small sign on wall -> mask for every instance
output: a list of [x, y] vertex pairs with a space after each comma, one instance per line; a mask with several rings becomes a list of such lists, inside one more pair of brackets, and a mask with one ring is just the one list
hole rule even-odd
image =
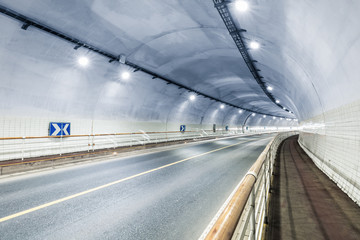
[[180, 125], [180, 132], [185, 132], [186, 130], [186, 125]]
[[225, 131], [228, 131], [229, 129], [229, 127], [227, 126], [225, 126]]
[[63, 122], [65, 123], [59, 122], [50, 122], [49, 127], [49, 136], [65, 136], [70, 135], [70, 125], [72, 125], [68, 122]]

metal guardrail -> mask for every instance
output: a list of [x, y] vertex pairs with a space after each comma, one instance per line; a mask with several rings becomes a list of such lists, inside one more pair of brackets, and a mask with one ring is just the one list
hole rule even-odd
[[269, 143], [245, 176], [234, 193], [229, 202], [209, 231], [204, 233], [200, 238], [201, 239], [211, 240], [215, 239], [222, 240], [230, 239], [234, 240], [253, 239], [257, 240], [262, 238], [264, 223], [268, 215], [268, 198], [270, 187], [274, 161], [276, 156], [277, 150], [281, 142], [288, 137], [299, 133], [295, 132], [287, 132], [285, 133], [280, 133], [272, 139], [273, 140]]
[[182, 132], [178, 131], [158, 132], [146, 132], [142, 131], [130, 133], [95, 134], [85, 135], [51, 136], [10, 137], [4, 138], [0, 138], [0, 162], [2, 161], [16, 159], [21, 159], [51, 155], [61, 155], [66, 153], [81, 152], [91, 152], [102, 149], [114, 149], [120, 147], [145, 145], [151, 143], [157, 143], [182, 140], [194, 139], [218, 136], [234, 135], [242, 132], [237, 130], [224, 131], [220, 130], [216, 132], [212, 130], [199, 130], [197, 131], [190, 131]]

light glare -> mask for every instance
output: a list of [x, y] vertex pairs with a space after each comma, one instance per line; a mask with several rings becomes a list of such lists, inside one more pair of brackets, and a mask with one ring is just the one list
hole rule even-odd
[[252, 112], [252, 116], [255, 116], [257, 114], [253, 113]]
[[128, 72], [123, 72], [121, 75], [122, 79], [126, 80], [130, 78], [130, 73]]
[[278, 100], [276, 100], [276, 103], [280, 103], [280, 101]]
[[240, 115], [243, 111], [241, 110], [239, 110]]
[[253, 49], [257, 49], [261, 46], [260, 45], [258, 42], [254, 41], [253, 40], [250, 44], [250, 47]]
[[224, 107], [224, 104], [221, 104], [220, 108], [223, 109], [224, 109], [225, 105]]
[[266, 88], [270, 91], [274, 90], [273, 89], [273, 87], [269, 86]]
[[241, 12], [244, 12], [248, 10], [248, 6], [249, 7], [247, 2], [245, 1], [240, 0], [236, 2], [235, 5], [236, 9]]
[[196, 97], [194, 96], [196, 95], [190, 95], [189, 99], [192, 101], [194, 101]]
[[86, 57], [80, 57], [78, 60], [78, 64], [81, 66], [86, 67], [89, 63], [89, 59]]

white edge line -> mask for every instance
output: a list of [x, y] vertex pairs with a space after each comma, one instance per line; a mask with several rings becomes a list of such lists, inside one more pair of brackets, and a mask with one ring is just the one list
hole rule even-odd
[[[230, 195], [227, 199], [223, 204], [211, 221], [205, 229], [201, 235], [198, 239], [199, 240], [204, 240], [206, 236], [207, 236], [214, 225], [220, 216], [221, 214], [225, 209], [236, 192], [238, 190], [246, 175], [245, 173], [245, 175], [238, 184]], [[267, 137], [266, 139], [268, 139]], [[250, 143], [251, 145], [251, 142]]]
[[235, 188], [227, 199], [218, 211], [209, 224], [203, 232], [202, 235], [197, 239], [200, 240], [204, 240], [206, 236], [207, 236], [211, 229], [213, 227], [217, 220], [220, 216], [222, 212], [223, 212], [238, 189], [243, 181], [246, 175], [241, 179], [241, 180], [239, 183]]

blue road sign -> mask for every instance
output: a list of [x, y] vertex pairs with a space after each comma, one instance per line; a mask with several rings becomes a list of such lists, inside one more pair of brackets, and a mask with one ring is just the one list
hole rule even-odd
[[180, 125], [180, 130], [181, 132], [185, 132], [186, 128], [186, 125]]
[[50, 122], [49, 129], [49, 136], [63, 136], [70, 135], [70, 124], [69, 122], [65, 123], [57, 122]]

